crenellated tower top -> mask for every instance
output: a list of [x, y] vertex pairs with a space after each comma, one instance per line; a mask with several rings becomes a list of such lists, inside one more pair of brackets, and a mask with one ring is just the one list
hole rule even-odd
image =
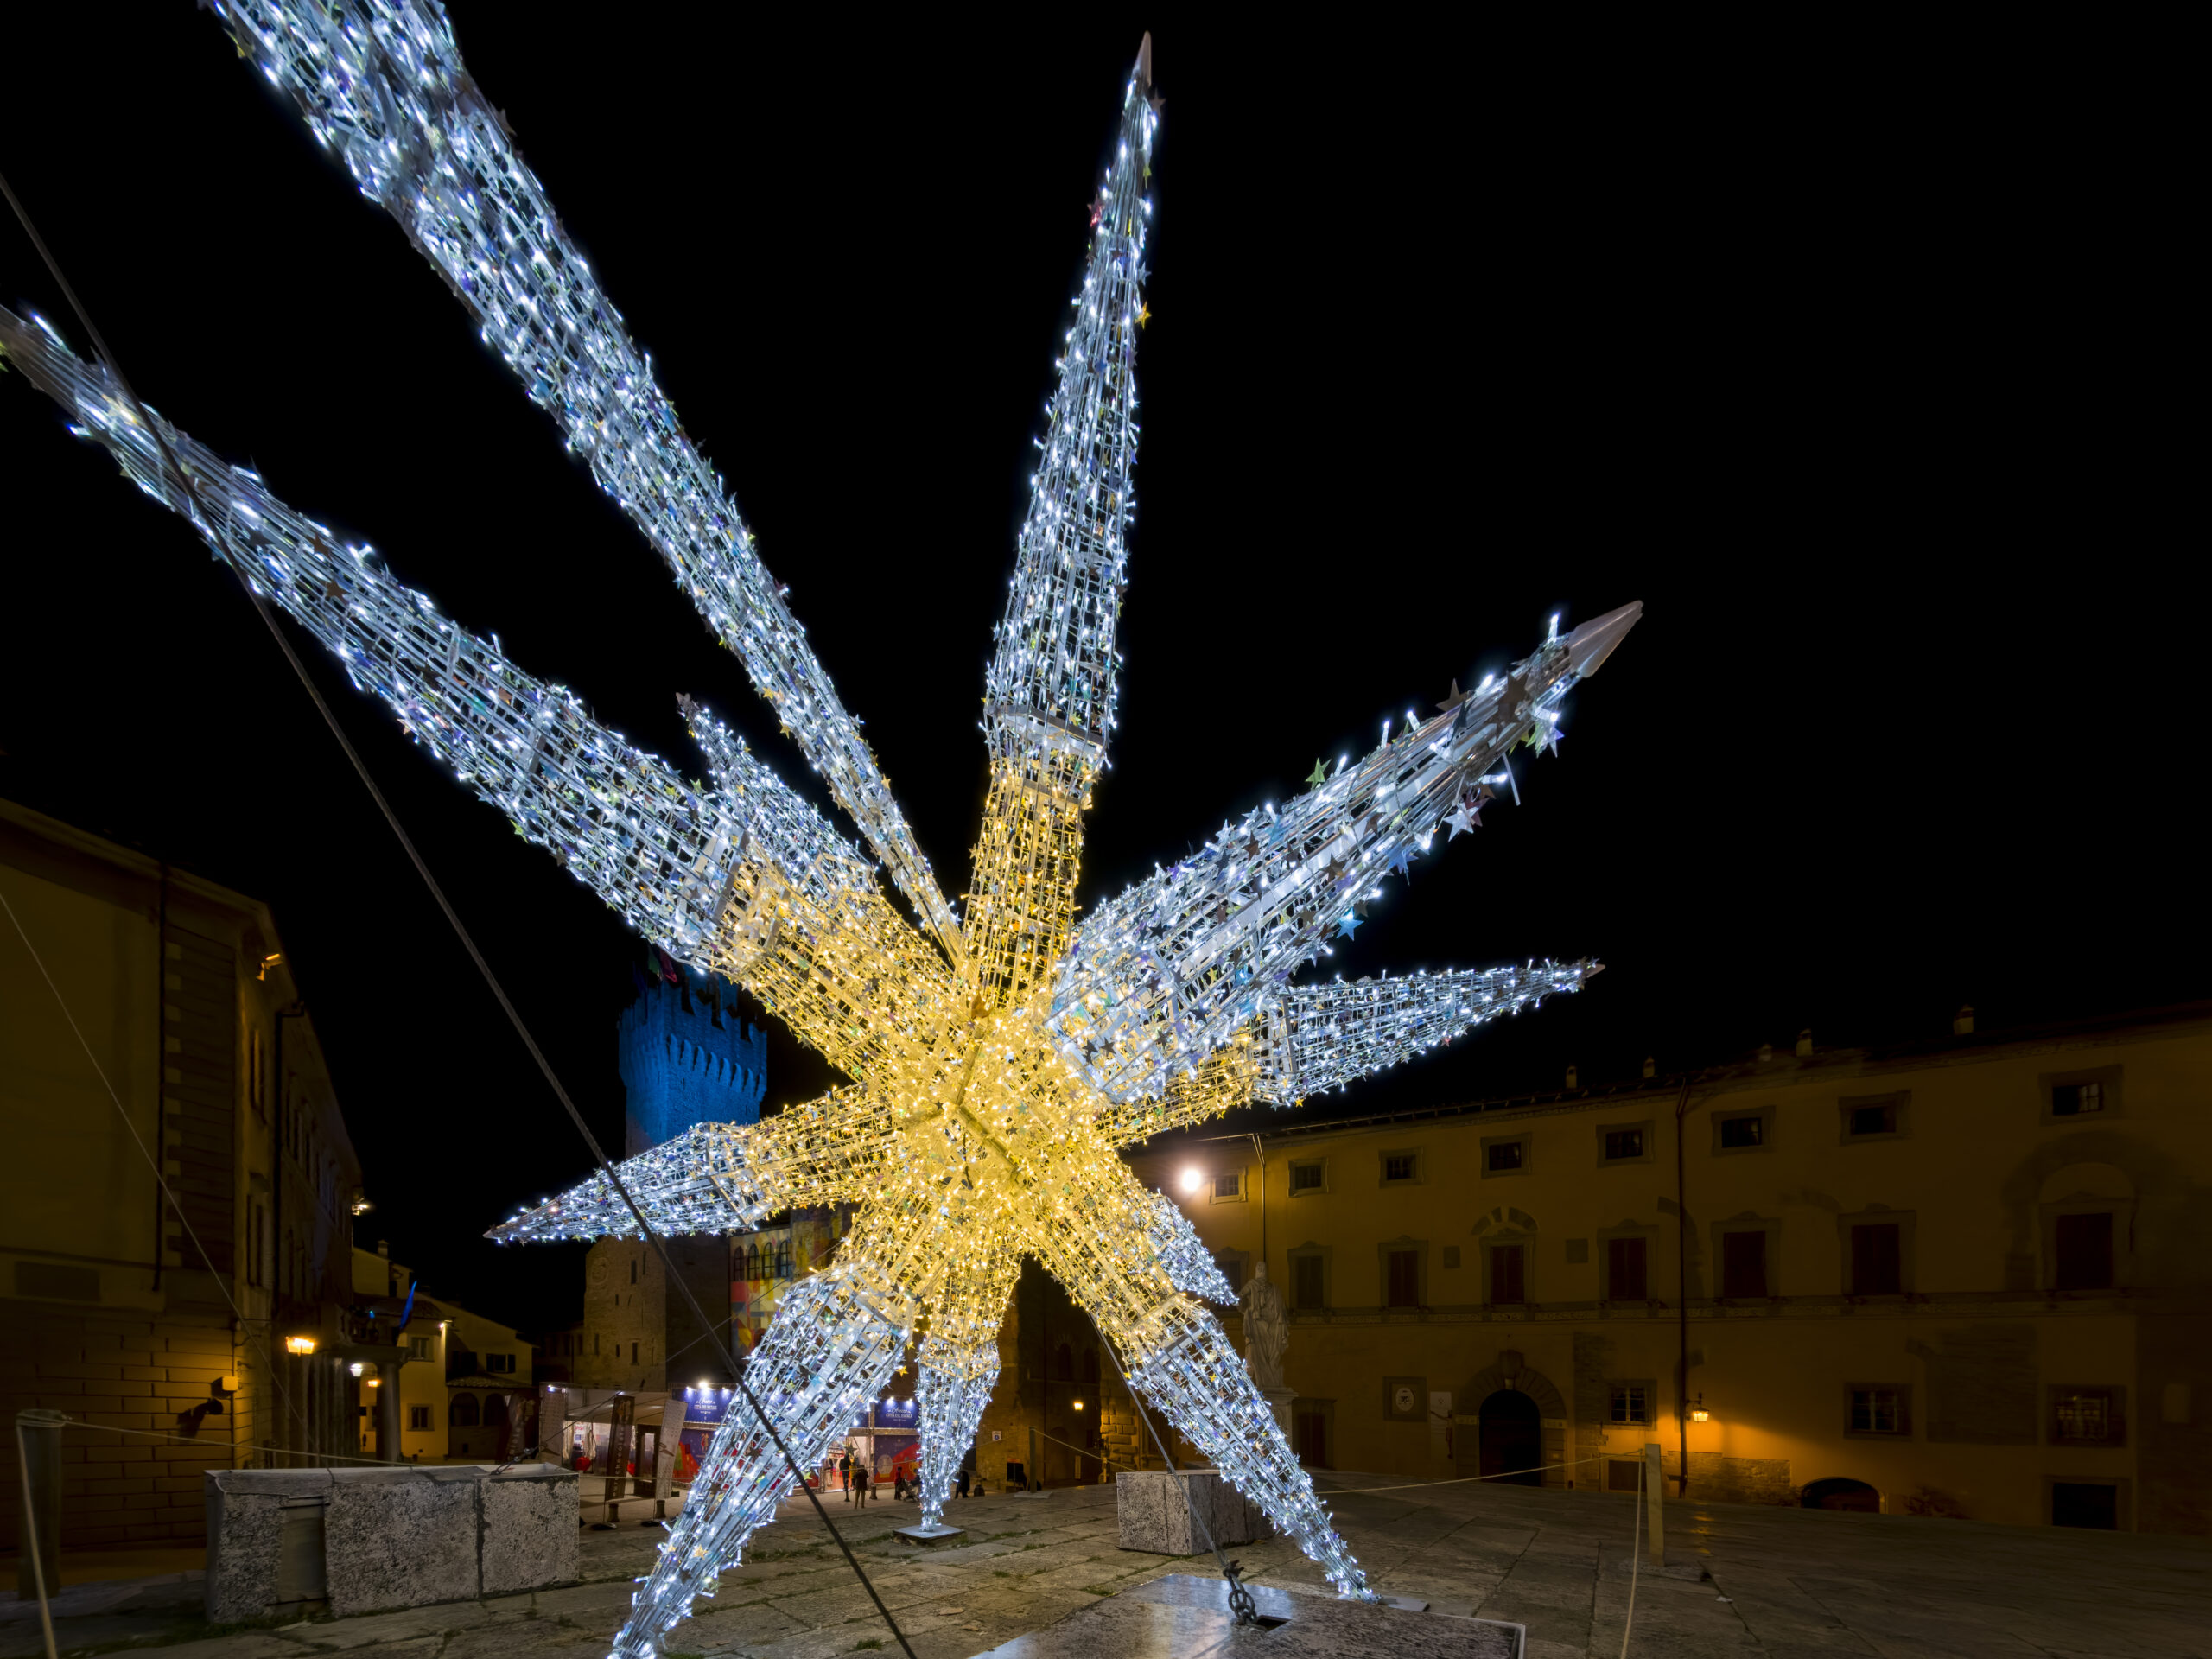
[[735, 988], [716, 976], [678, 967], [676, 979], [639, 977], [639, 995], [619, 1020], [619, 1071], [626, 1087], [626, 1155], [633, 1155], [669, 1141], [702, 1122], [756, 1123], [765, 1091], [766, 1057], [765, 1035], [739, 1016]]

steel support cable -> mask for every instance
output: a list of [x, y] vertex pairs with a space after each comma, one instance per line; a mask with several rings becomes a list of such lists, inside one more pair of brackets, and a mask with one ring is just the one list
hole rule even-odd
[[[156, 420], [135, 391], [13, 190], [0, 173], [0, 188], [109, 372], [157, 446], [167, 470], [189, 497], [270, 633], [550, 1087], [582, 1138], [602, 1173], [626, 1205], [702, 1328], [710, 1328], [705, 1313], [677, 1269], [664, 1241], [631, 1195], [507, 995], [502, 984], [339, 722], [261, 594], [245, 577], [226, 535], [173, 453]], [[750, 1389], [741, 1366], [734, 1371], [738, 1389], [869, 1595], [870, 1599], [909, 1659], [915, 1659], [909, 1642], [807, 1481], [798, 1462]]]
[[1230, 1562], [1197, 1510], [1188, 1484], [1180, 1478], [1180, 1473], [1122, 1363], [1094, 1313], [1090, 1320], [1133, 1404], [1157, 1448], [1164, 1465], [1184, 1499], [1190, 1518], [1215, 1555], [1227, 1585], [1231, 1613], [1236, 1625], [1253, 1625], [1258, 1623], [1257, 1610], [1249, 1589], [1241, 1582], [1242, 1564]]

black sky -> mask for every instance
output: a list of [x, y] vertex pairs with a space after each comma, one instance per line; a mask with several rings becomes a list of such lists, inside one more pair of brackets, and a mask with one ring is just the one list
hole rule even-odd
[[[1391, 29], [1328, 39], [1167, 16], [977, 30], [661, 6], [594, 30], [554, 7], [461, 1], [461, 48], [741, 506], [956, 893], [982, 793], [979, 686], [1091, 194], [1138, 32], [1150, 22], [1165, 93], [1121, 742], [1090, 828], [1094, 902], [1342, 751], [1370, 747], [1384, 719], [1527, 651], [1554, 609], [1573, 620], [1641, 598], [1648, 620], [1569, 709], [1562, 756], [1523, 766], [1525, 804], [1416, 869], [1330, 967], [1351, 973], [1592, 953], [1609, 965], [1591, 989], [1320, 1108], [1357, 1113], [1457, 1098], [1711, 1061], [1811, 1028], [1823, 1045], [1933, 1036], [1966, 1001], [1987, 1026], [2202, 995], [2201, 860], [2188, 827], [2200, 743], [2183, 542], [2152, 505], [2173, 454], [2116, 386], [2138, 323], [2112, 301], [2156, 255], [2109, 181], [2107, 114], [1987, 42], [1526, 39]], [[302, 510], [380, 547], [395, 571], [647, 746], [696, 768], [674, 694], [710, 700], [803, 788], [813, 780], [724, 654], [388, 219], [363, 200], [205, 15], [175, 6], [41, 9], [10, 21], [0, 158], [143, 396]], [[494, 1253], [480, 1229], [582, 1173], [585, 1154], [230, 578], [16, 376], [0, 380], [0, 792], [267, 899], [299, 969], [388, 1238], [437, 1294], [524, 1322], [572, 1318], [582, 1285], [572, 1252]], [[613, 1031], [639, 946], [599, 903], [427, 762], [317, 657], [322, 685], [602, 1136], [620, 1139]], [[0, 297], [83, 340], [19, 232], [0, 223]], [[775, 1028], [770, 1101], [804, 1098], [830, 1075]]]

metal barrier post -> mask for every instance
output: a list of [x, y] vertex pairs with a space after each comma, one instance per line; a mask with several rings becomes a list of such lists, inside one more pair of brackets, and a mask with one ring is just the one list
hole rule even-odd
[[26, 1547], [19, 1558], [19, 1595], [25, 1602], [39, 1599], [41, 1588], [34, 1563], [42, 1569], [48, 1598], [59, 1593], [62, 1491], [61, 1432], [67, 1417], [57, 1412], [35, 1408], [19, 1411], [16, 1419], [18, 1444], [23, 1462], [23, 1484], [29, 1512], [22, 1519]]

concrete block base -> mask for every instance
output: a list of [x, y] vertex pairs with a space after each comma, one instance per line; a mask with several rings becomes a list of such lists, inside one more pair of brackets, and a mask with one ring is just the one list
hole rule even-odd
[[[1220, 1548], [1251, 1543], [1272, 1536], [1272, 1529], [1262, 1513], [1215, 1470], [1121, 1471], [1116, 1480], [1120, 1548], [1185, 1556], [1208, 1548], [1208, 1533]], [[1191, 1510], [1195, 1507], [1205, 1530], [1193, 1525]], [[1189, 1493], [1187, 1504], [1179, 1484]]]
[[918, 1526], [894, 1529], [894, 1535], [912, 1544], [925, 1547], [942, 1544], [965, 1535], [966, 1529], [946, 1526], [926, 1527]]
[[577, 1579], [576, 1475], [551, 1465], [525, 1465], [500, 1471], [487, 1465], [369, 1467], [210, 1471], [206, 1478], [208, 1551], [204, 1605], [209, 1621], [231, 1624], [323, 1604], [338, 1617], [512, 1593]]

